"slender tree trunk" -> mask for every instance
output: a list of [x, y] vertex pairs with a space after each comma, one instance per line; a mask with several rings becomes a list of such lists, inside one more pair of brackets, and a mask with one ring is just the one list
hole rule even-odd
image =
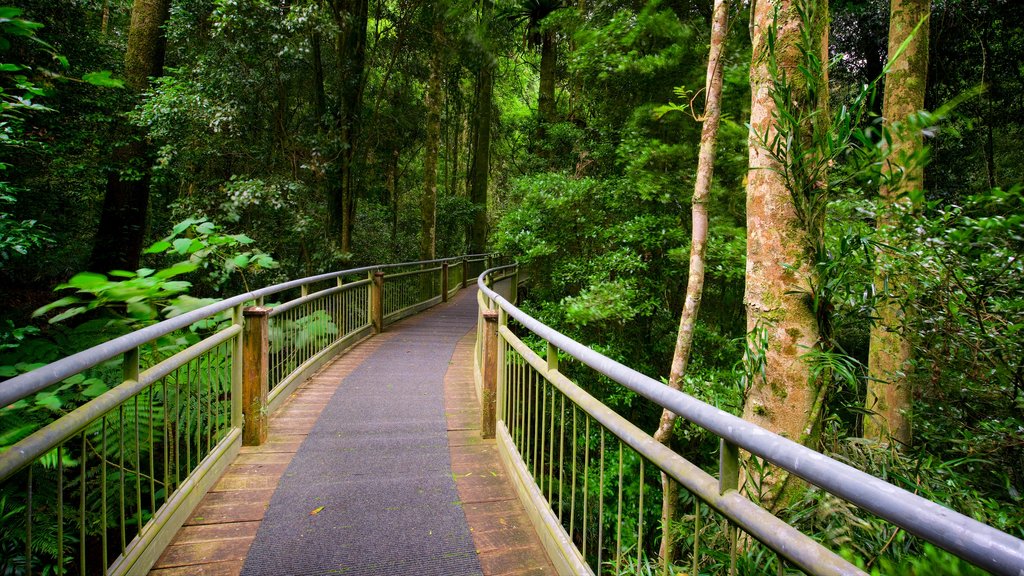
[[[773, 75], [769, 63], [769, 30], [774, 27], [776, 61], [780, 70], [786, 72], [793, 102], [801, 117], [808, 117], [813, 110], [827, 107], [827, 75], [823, 68], [813, 91], [797, 70], [803, 63], [800, 49], [801, 31], [806, 29], [813, 45], [805, 48], [817, 54], [822, 62], [828, 62], [827, 35], [827, 0], [758, 0], [752, 13], [751, 130], [747, 192], [747, 248], [745, 298], [748, 338], [747, 365], [758, 368], [748, 370], [747, 394], [742, 417], [762, 427], [806, 445], [815, 443], [827, 384], [813, 375], [805, 355], [820, 349], [819, 327], [812, 303], [813, 286], [817, 285], [813, 264], [822, 231], [800, 217], [778, 160], [760, 142], [772, 142], [778, 135]], [[789, 476], [777, 470], [763, 476], [748, 468], [745, 484], [748, 493], [758, 493], [767, 508], [783, 505], [788, 497]], [[796, 137], [806, 142], [810, 139], [811, 120], [805, 123]], [[804, 22], [798, 12], [798, 3], [806, 7], [809, 21]]]
[[388, 168], [386, 180], [386, 186], [389, 197], [391, 228], [391, 238], [393, 244], [397, 238], [398, 218], [399, 184], [400, 177], [399, 170], [400, 151], [397, 142], [392, 148], [388, 163]]
[[322, 53], [322, 34], [318, 31], [312, 34], [311, 42], [313, 66], [313, 104], [314, 114], [318, 128], [322, 130], [326, 128], [325, 123], [326, 104], [324, 72]]
[[[924, 107], [928, 56], [928, 20], [930, 13], [930, 0], [891, 0], [889, 54], [894, 54], [913, 32], [918, 23], [924, 21], [898, 60], [892, 63], [885, 84], [883, 116], [892, 130], [891, 149], [883, 169], [887, 184], [880, 189], [882, 204], [878, 220], [879, 237], [890, 242], [894, 227], [898, 225], [897, 213], [901, 210], [913, 209], [908, 192], [923, 190], [923, 166], [912, 157], [923, 146], [919, 132], [911, 133], [898, 124]], [[896, 255], [888, 251], [880, 251], [878, 255], [874, 281], [877, 293], [882, 294], [875, 311], [878, 320], [872, 325], [870, 336], [869, 369], [865, 408], [872, 413], [864, 419], [864, 437], [886, 442], [893, 440], [897, 446], [908, 446], [913, 438], [909, 415], [912, 399], [912, 391], [909, 379], [912, 356], [912, 346], [905, 332], [905, 286], [909, 279], [896, 271], [901, 268]]]
[[433, 12], [432, 33], [432, 47], [430, 59], [430, 70], [427, 91], [425, 96], [427, 112], [426, 125], [426, 147], [424, 159], [424, 188], [421, 203], [421, 230], [420, 257], [425, 261], [436, 257], [436, 213], [438, 152], [440, 136], [441, 109], [443, 96], [441, 83], [444, 24], [443, 8], [435, 4], [432, 8]]
[[[90, 261], [90, 269], [103, 272], [115, 269], [137, 270], [143, 245], [149, 201], [150, 173], [150, 154], [143, 135], [137, 130], [124, 124], [120, 130], [120, 137], [129, 142], [115, 149], [113, 156], [114, 169], [108, 173], [103, 206]], [[141, 94], [149, 85], [149, 78], [162, 75], [165, 45], [162, 27], [169, 15], [170, 0], [134, 0], [125, 59], [125, 84], [134, 94]]]
[[[487, 51], [484, 55], [478, 74], [475, 109], [473, 149], [473, 160], [471, 168], [470, 200], [474, 203], [475, 210], [470, 241], [470, 252], [475, 253], [482, 253], [486, 251], [488, 229], [488, 219], [487, 212], [490, 158], [491, 122], [493, 103], [494, 70], [495, 62], [491, 53]], [[484, 0], [481, 18], [490, 30], [491, 2]]]
[[[686, 295], [669, 376], [668, 385], [675, 390], [680, 390], [682, 380], [685, 375], [692, 347], [693, 334], [701, 302], [704, 285], [706, 244], [708, 233], [708, 220], [707, 203], [710, 196], [715, 160], [718, 131], [721, 115], [721, 98], [723, 75], [721, 58], [725, 45], [728, 23], [729, 0], [715, 0], [712, 19], [712, 29], [705, 89], [705, 106], [695, 186], [692, 201], [692, 237]], [[674, 562], [674, 545], [672, 524], [677, 517], [678, 484], [662, 472], [663, 501], [662, 512], [663, 538], [660, 552], [664, 574]], [[654, 435], [654, 439], [669, 447], [677, 415], [666, 409], [662, 413], [658, 429]]]
[[553, 29], [547, 28], [542, 34], [539, 89], [538, 98], [539, 124], [538, 133], [539, 141], [545, 137], [547, 125], [556, 122], [556, 106], [555, 95], [557, 56], [556, 34]]
[[342, 252], [351, 252], [351, 238], [355, 212], [355, 187], [353, 175], [353, 161], [356, 157], [355, 147], [360, 127], [360, 114], [365, 76], [366, 40], [368, 20], [368, 0], [331, 0], [332, 16], [339, 30], [336, 40], [336, 49], [339, 66], [339, 82], [340, 108], [338, 116], [340, 141], [340, 150], [338, 178], [329, 191], [331, 205], [329, 214], [332, 230], [340, 242]]
[[101, 36], [106, 37], [108, 33], [109, 26], [110, 12], [109, 0], [104, 0], [102, 5], [101, 28]]

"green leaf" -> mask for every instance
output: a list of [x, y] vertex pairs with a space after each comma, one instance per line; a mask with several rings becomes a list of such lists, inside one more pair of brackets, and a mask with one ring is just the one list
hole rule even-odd
[[172, 246], [170, 242], [162, 240], [153, 244], [143, 252], [146, 254], [160, 253], [164, 252]]
[[35, 404], [38, 406], [44, 407], [52, 411], [59, 411], [62, 405], [61, 398], [50, 392], [40, 392], [35, 397]]
[[193, 218], [189, 218], [175, 225], [172, 230], [173, 234], [171, 235], [175, 235], [179, 234], [194, 224], [200, 221]]
[[156, 270], [149, 268], [143, 268], [136, 271], [139, 278], [145, 278], [151, 276]]
[[68, 281], [67, 286], [88, 292], [110, 283], [108, 279], [104, 274], [89, 272], [80, 272], [74, 276]]
[[25, 69], [20, 65], [16, 64], [0, 64], [0, 72], [14, 72]]
[[124, 85], [124, 80], [113, 78], [111, 71], [105, 70], [106, 71], [93, 72], [87, 73], [83, 75], [82, 80], [95, 86], [111, 88], [122, 88]]
[[173, 241], [174, 248], [177, 253], [183, 255], [189, 252], [189, 249], [192, 244], [192, 239], [186, 238], [179, 238]]
[[242, 244], [249, 244], [254, 242], [254, 240], [244, 234], [238, 234], [230, 236]]
[[114, 270], [109, 272], [109, 275], [114, 277], [131, 278], [135, 277], [135, 273], [123, 270]]
[[0, 366], [0, 377], [5, 378], [9, 378], [18, 375], [18, 371], [15, 367], [11, 366]]
[[69, 297], [64, 297], [41, 307], [33, 312], [32, 316], [33, 318], [41, 316], [56, 308], [72, 304], [77, 304], [82, 302], [80, 298], [73, 296], [67, 296]]
[[246, 267], [250, 263], [250, 258], [248, 254], [238, 254], [231, 260], [237, 267], [242, 268]]
[[93, 378], [86, 381], [90, 384], [81, 392], [83, 396], [90, 398], [98, 397], [104, 393], [109, 389], [106, 383], [98, 379]]
[[161, 279], [165, 279], [194, 271], [197, 267], [196, 264], [189, 262], [182, 262], [156, 272], [155, 278]]

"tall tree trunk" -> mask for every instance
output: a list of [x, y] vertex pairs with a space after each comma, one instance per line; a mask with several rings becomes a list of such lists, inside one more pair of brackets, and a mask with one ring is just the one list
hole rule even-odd
[[[144, 239], [149, 200], [150, 168], [150, 156], [143, 134], [125, 124], [121, 127], [119, 137], [128, 141], [113, 152], [113, 169], [108, 174], [103, 206], [90, 261], [90, 269], [103, 272], [115, 269], [137, 270]], [[125, 84], [134, 94], [141, 94], [149, 85], [149, 78], [162, 75], [165, 45], [162, 27], [169, 15], [170, 0], [134, 0], [125, 59]]]
[[421, 228], [420, 257], [425, 261], [436, 257], [436, 213], [438, 152], [440, 136], [441, 109], [443, 96], [441, 83], [442, 65], [442, 54], [444, 38], [444, 15], [442, 7], [436, 4], [432, 8], [432, 46], [430, 58], [430, 69], [427, 90], [425, 97], [427, 110], [426, 127], [426, 147], [424, 161], [424, 188], [421, 203]]
[[[897, 211], [912, 209], [909, 192], [923, 190], [923, 165], [912, 159], [922, 146], [921, 135], [898, 126], [904, 119], [922, 109], [924, 105], [928, 59], [928, 20], [930, 13], [930, 0], [891, 0], [888, 54], [893, 55], [914, 31], [919, 22], [924, 22], [910, 40], [900, 58], [891, 64], [885, 84], [883, 116], [893, 132], [888, 159], [883, 167], [885, 184], [880, 191], [882, 203], [877, 224], [880, 238], [889, 242], [894, 226], [898, 226]], [[905, 286], [909, 278], [894, 272], [900, 268], [896, 254], [882, 250], [878, 255], [874, 281], [877, 293], [882, 294], [875, 311], [878, 320], [872, 325], [870, 335], [869, 370], [865, 408], [872, 413], [864, 419], [864, 436], [884, 442], [892, 439], [898, 447], [910, 445], [912, 435], [909, 413], [913, 397], [909, 377], [912, 355], [912, 346], [905, 332]]]
[[330, 199], [330, 217], [331, 229], [340, 242], [342, 252], [351, 252], [351, 237], [355, 212], [355, 185], [353, 175], [355, 147], [360, 127], [360, 115], [365, 77], [365, 55], [368, 18], [368, 0], [331, 0], [330, 4], [334, 21], [337, 26], [336, 49], [339, 66], [339, 111], [338, 115], [340, 148], [338, 178], [329, 191]]
[[[777, 156], [762, 146], [762, 142], [771, 143], [778, 136], [775, 78], [770, 66], [769, 32], [775, 32], [775, 59], [780, 73], [785, 73], [794, 112], [804, 119], [795, 138], [804, 143], [811, 139], [812, 122], [824, 121], [825, 115], [811, 116], [813, 110], [827, 108], [827, 76], [824, 66], [811, 87], [797, 69], [805, 64], [800, 48], [804, 30], [812, 45], [804, 48], [817, 55], [822, 63], [828, 62], [827, 0], [757, 0], [752, 16], [751, 133], [746, 209], [747, 219], [747, 248], [745, 298], [748, 338], [747, 364], [758, 368], [748, 370], [748, 386], [742, 414], [745, 419], [799, 443], [815, 443], [827, 384], [813, 375], [805, 355], [820, 349], [819, 327], [812, 303], [813, 287], [817, 285], [813, 263], [821, 240], [819, 226], [801, 217]], [[772, 508], [784, 504], [788, 495], [789, 476], [778, 470], [761, 476], [748, 466], [745, 486], [760, 493], [765, 507]], [[798, 14], [799, 4], [806, 8], [807, 23]], [[820, 184], [810, 183], [815, 190]]]
[[556, 31], [552, 28], [548, 28], [542, 32], [539, 91], [538, 96], [539, 125], [538, 132], [538, 139], [544, 139], [547, 125], [556, 122], [556, 108], [555, 93], [557, 58]]
[[[727, 36], [729, 1], [715, 0], [712, 18], [712, 28], [705, 89], [706, 97], [696, 179], [691, 208], [692, 235], [686, 295], [669, 376], [668, 385], [675, 390], [680, 390], [682, 380], [685, 375], [692, 347], [694, 329], [700, 307], [704, 285], [706, 244], [708, 233], [708, 220], [707, 203], [710, 197], [721, 111], [721, 98], [723, 75], [721, 58]], [[662, 473], [663, 500], [662, 515], [663, 538], [660, 552], [663, 570], [666, 575], [674, 560], [673, 522], [677, 519], [676, 508], [679, 486], [667, 475]], [[677, 415], [664, 408], [654, 439], [669, 447]]]
[[322, 37], [321, 32], [317, 31], [312, 34], [311, 42], [312, 46], [313, 84], [313, 109], [317, 127], [322, 130], [327, 127], [324, 125], [326, 109], [325, 84], [322, 51]]
[[[470, 253], [482, 253], [486, 251], [488, 229], [488, 217], [487, 213], [491, 133], [491, 122], [493, 103], [494, 70], [495, 64], [492, 54], [488, 51], [483, 56], [483, 60], [479, 69], [476, 95], [473, 143], [473, 157], [471, 171], [470, 199], [475, 208], [470, 240]], [[489, 32], [490, 28], [491, 2], [484, 0], [481, 17]]]

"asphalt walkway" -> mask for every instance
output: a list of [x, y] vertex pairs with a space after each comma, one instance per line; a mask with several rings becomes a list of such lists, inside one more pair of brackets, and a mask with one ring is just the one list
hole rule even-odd
[[444, 377], [456, 345], [476, 322], [475, 291], [466, 290], [451, 304], [401, 322], [391, 335], [365, 361], [345, 377], [284, 472], [247, 555], [242, 572], [246, 576], [293, 574], [409, 574], [450, 576], [482, 574], [481, 568], [454, 482], [449, 453], [444, 402]]

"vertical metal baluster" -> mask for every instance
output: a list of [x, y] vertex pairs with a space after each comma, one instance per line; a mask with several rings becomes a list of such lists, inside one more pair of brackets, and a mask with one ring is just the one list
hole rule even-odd
[[137, 522], [136, 531], [136, 535], [140, 532], [143, 524], [142, 519], [143, 515], [142, 500], [141, 455], [141, 446], [139, 428], [139, 414], [138, 393], [134, 397], [135, 419], [135, 451], [136, 449], [135, 460], [136, 492], [136, 518]]
[[637, 536], [637, 570], [639, 575], [641, 569], [643, 542], [643, 528], [644, 524], [643, 520], [645, 481], [645, 461], [643, 457], [638, 454], [639, 462], [639, 498], [638, 513]]
[[574, 537], [575, 510], [577, 475], [577, 446], [578, 442], [577, 425], [577, 408], [575, 403], [571, 403], [572, 417], [572, 464], [570, 508], [570, 518], [569, 529], [570, 537]]
[[590, 449], [590, 416], [584, 412], [585, 422], [586, 423], [585, 430], [584, 471], [582, 487], [583, 497], [583, 515], [581, 520], [583, 527], [582, 533], [583, 533], [582, 541], [583, 545], [582, 554], [586, 558], [588, 516], [589, 493], [588, 486], [589, 469]]
[[[720, 443], [720, 455], [719, 486], [720, 494], [724, 494], [728, 491], [738, 489], [739, 466], [739, 448], [721, 438]], [[730, 576], [734, 576], [736, 572], [737, 539], [736, 526], [730, 522], [728, 526], [728, 534], [730, 546], [730, 567], [729, 572]]]
[[551, 396], [551, 402], [550, 411], [551, 417], [550, 422], [548, 448], [548, 460], [549, 464], [548, 475], [548, 487], [547, 500], [550, 506], [552, 498], [554, 475], [554, 449], [555, 403], [555, 394], [557, 390], [545, 380], [545, 385], [546, 389], [550, 390]]
[[100, 525], [102, 570], [103, 574], [107, 574], [108, 570], [107, 514], [107, 485], [106, 481], [107, 473], [107, 463], [106, 459], [107, 447], [107, 419], [105, 415], [102, 417], [101, 432], [101, 441], [99, 453], [101, 466], [100, 477], [101, 514]]
[[538, 448], [538, 457], [534, 475], [537, 482], [540, 493], [543, 497], [544, 492], [545, 452], [547, 432], [547, 391], [546, 382], [542, 379], [540, 374], [530, 368], [531, 373], [535, 375], [540, 401], [540, 418], [539, 422], [540, 434], [540, 440]]
[[164, 504], [169, 500], [171, 491], [169, 477], [169, 466], [170, 462], [169, 453], [170, 448], [169, 439], [169, 416], [168, 412], [169, 408], [168, 395], [167, 376], [161, 379], [162, 391], [162, 401], [164, 410], [163, 425], [163, 480], [165, 496], [164, 497]]
[[560, 422], [559, 431], [559, 476], [558, 474], [559, 484], [558, 501], [559, 519], [561, 523], [563, 515], [564, 472], [565, 470], [564, 460], [565, 452], [564, 442], [565, 430], [565, 395], [560, 393], [560, 403], [559, 418]]
[[600, 434], [599, 473], [599, 485], [597, 505], [598, 507], [598, 528], [597, 551], [597, 570], [599, 574], [601, 570], [603, 551], [604, 547], [603, 542], [603, 493], [604, 481], [605, 443], [604, 432], [603, 426], [599, 428]]
[[[530, 382], [530, 387], [534, 388], [534, 480], [539, 480], [544, 467], [541, 463], [540, 459], [544, 457], [544, 452], [541, 448], [544, 442], [544, 420], [542, 415], [546, 410], [547, 405], [541, 398], [544, 394], [544, 389], [535, 374], [523, 358], [523, 366], [529, 376]], [[543, 481], [539, 483], [543, 485]]]
[[785, 567], [783, 558], [777, 553], [775, 555], [776, 560], [777, 572], [777, 576], [785, 576]]
[[[119, 522], [120, 540], [121, 550], [125, 549], [127, 544], [126, 529], [126, 509], [125, 488], [126, 482], [125, 451], [124, 435], [125, 419], [124, 405], [123, 403], [118, 406], [118, 440], [119, 458], [118, 462], [119, 466]], [[106, 454], [106, 440], [104, 439], [102, 453]]]
[[155, 452], [154, 433], [154, 426], [153, 422], [154, 414], [153, 406], [154, 398], [153, 391], [154, 387], [151, 383], [147, 388], [149, 395], [150, 408], [148, 416], [148, 420], [149, 424], [148, 429], [149, 434], [148, 441], [150, 481], [150, 510], [151, 514], [155, 514], [156, 508], [156, 494], [154, 452]]
[[181, 390], [180, 380], [181, 366], [174, 371], [175, 411], [175, 423], [173, 439], [173, 443], [174, 453], [173, 457], [174, 477], [174, 484], [176, 490], [180, 484], [180, 439], [182, 438], [181, 429], [181, 414], [180, 410]]
[[64, 571], [63, 512], [64, 471], [63, 458], [63, 449], [64, 443], [57, 446], [57, 549], [57, 556], [56, 575], [63, 576]]
[[85, 576], [86, 572], [86, 536], [85, 532], [86, 496], [86, 472], [87, 450], [86, 435], [83, 430], [81, 437], [80, 479], [79, 484], [80, 491], [79, 508], [79, 559], [80, 576]]
[[[186, 426], [185, 441], [186, 453], [185, 476], [187, 478], [191, 471], [191, 455], [192, 433], [191, 427], [192, 417], [192, 365], [194, 361], [189, 361], [186, 365], [186, 382], [185, 384], [187, 393], [186, 398]], [[199, 408], [197, 401], [196, 406], [197, 413]]]
[[[205, 428], [206, 434], [206, 449], [203, 455], [204, 459], [211, 451], [212, 424], [215, 417], [213, 410], [214, 406], [212, 399], [214, 386], [213, 378], [212, 356], [208, 351], [205, 355], [206, 361], [206, 386], [207, 420]], [[202, 382], [202, 376], [199, 381]]]
[[701, 503], [699, 499], [693, 494], [695, 506], [694, 534], [693, 541], [694, 539], [692, 558], [692, 571], [694, 575], [699, 574], [700, 546], [700, 540], [702, 524]]
[[33, 463], [29, 464], [27, 472], [26, 517], [26, 538], [25, 542], [26, 548], [25, 552], [24, 565], [26, 576], [31, 576], [32, 572], [32, 536], [33, 514]]
[[623, 498], [623, 448], [622, 441], [618, 440], [618, 453], [619, 457], [618, 470], [618, 496], [616, 520], [616, 546], [615, 565], [617, 572], [620, 568], [622, 558], [621, 547], [622, 512]]
[[529, 472], [531, 461], [530, 463], [531, 449], [531, 437], [532, 431], [531, 427], [533, 391], [523, 372], [522, 367], [520, 363], [518, 353], [517, 358], [516, 368], [519, 374], [519, 377], [523, 383], [525, 396], [524, 417], [524, 435], [525, 439], [523, 445], [524, 448], [523, 457], [524, 464]]

